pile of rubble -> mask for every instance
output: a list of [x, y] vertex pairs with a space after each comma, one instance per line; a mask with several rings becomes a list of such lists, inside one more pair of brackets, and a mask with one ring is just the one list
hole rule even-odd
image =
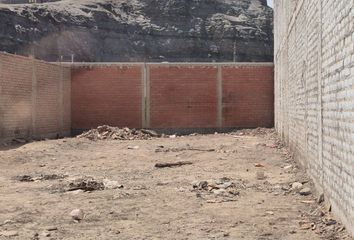
[[192, 183], [193, 187], [192, 191], [195, 192], [197, 197], [205, 200], [209, 203], [218, 203], [236, 201], [240, 194], [240, 190], [246, 189], [245, 182], [241, 179], [236, 180], [232, 181], [231, 179], [225, 177], [220, 179], [215, 180], [201, 181], [196, 181]]
[[159, 137], [159, 135], [155, 131], [143, 129], [139, 130], [126, 128], [110, 127], [112, 126], [103, 125], [105, 126], [100, 126], [95, 129], [92, 129], [76, 137], [79, 138], [86, 138], [94, 141], [101, 140], [146, 140], [150, 139], [154, 137]]

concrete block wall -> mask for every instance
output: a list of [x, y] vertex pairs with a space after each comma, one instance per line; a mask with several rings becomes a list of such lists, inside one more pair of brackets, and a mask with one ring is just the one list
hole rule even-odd
[[4, 141], [16, 138], [41, 138], [70, 135], [71, 127], [71, 106], [70, 93], [71, 85], [70, 81], [71, 77], [71, 73], [70, 68], [35, 60], [30, 58], [23, 57], [2, 53], [0, 53], [0, 141]]
[[196, 63], [177, 64], [105, 64], [100, 64], [74, 64], [72, 72], [72, 129], [77, 130], [89, 129], [103, 124], [107, 124], [122, 127], [166, 129], [164, 128], [183, 129], [206, 128], [249, 127], [272, 127], [274, 123], [274, 82], [273, 63], [200, 64]]
[[275, 15], [275, 125], [278, 132], [294, 153], [296, 157], [308, 170], [320, 191], [324, 191], [330, 203], [335, 214], [342, 219], [350, 232], [354, 235], [354, 95], [354, 0], [279, 0], [274, 3]]

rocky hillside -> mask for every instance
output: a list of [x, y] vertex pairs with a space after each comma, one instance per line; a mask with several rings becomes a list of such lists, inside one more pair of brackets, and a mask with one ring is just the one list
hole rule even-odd
[[61, 58], [66, 61], [70, 60], [73, 55], [74, 61], [149, 61], [233, 61], [234, 57], [238, 61], [273, 61], [273, 32], [272, 27], [273, 13], [271, 8], [267, 7], [266, 0], [62, 0], [64, 1], [38, 4], [0, 4], [0, 51], [27, 55], [32, 53], [38, 58], [51, 61], [56, 61]]

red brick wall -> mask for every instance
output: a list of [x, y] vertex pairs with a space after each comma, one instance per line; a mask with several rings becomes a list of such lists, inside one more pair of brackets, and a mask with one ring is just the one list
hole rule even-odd
[[273, 127], [273, 64], [190, 64], [134, 64], [130, 65], [114, 64], [74, 65], [72, 73], [72, 114], [73, 118], [72, 125], [73, 129], [86, 129], [105, 124], [122, 127], [127, 126], [137, 128], [145, 127], [158, 128], [205, 128], [228, 127]]
[[274, 78], [273, 71], [273, 67], [265, 66], [226, 66], [222, 68], [223, 96], [223, 127], [254, 127], [258, 126], [267, 127], [272, 127], [274, 123], [273, 117], [274, 115], [274, 92], [273, 84]]
[[212, 128], [216, 126], [217, 118], [217, 108], [216, 85], [217, 68], [214, 66], [158, 66], [155, 65], [150, 67], [150, 104], [151, 128]]
[[[0, 53], [0, 140], [4, 140], [14, 138], [32, 138], [50, 137], [58, 135], [66, 135], [70, 134], [71, 120], [70, 103], [70, 95], [66, 94], [70, 91], [70, 68], [35, 60], [30, 58], [23, 57], [2, 53]], [[62, 96], [65, 92], [66, 96]]]
[[140, 66], [108, 66], [74, 68], [72, 72], [72, 129], [88, 129], [96, 127], [100, 125], [106, 124], [114, 126], [138, 128], [142, 127], [142, 113], [141, 109], [142, 103], [142, 91], [141, 86], [142, 70]]

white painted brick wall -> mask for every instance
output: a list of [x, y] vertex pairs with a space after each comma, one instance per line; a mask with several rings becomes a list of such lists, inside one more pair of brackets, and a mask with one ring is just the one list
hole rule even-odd
[[274, 5], [275, 12], [275, 123], [278, 132], [294, 153], [296, 157], [308, 170], [319, 189], [323, 190], [331, 203], [334, 211], [342, 220], [350, 232], [354, 235], [354, 0], [277, 0]]

